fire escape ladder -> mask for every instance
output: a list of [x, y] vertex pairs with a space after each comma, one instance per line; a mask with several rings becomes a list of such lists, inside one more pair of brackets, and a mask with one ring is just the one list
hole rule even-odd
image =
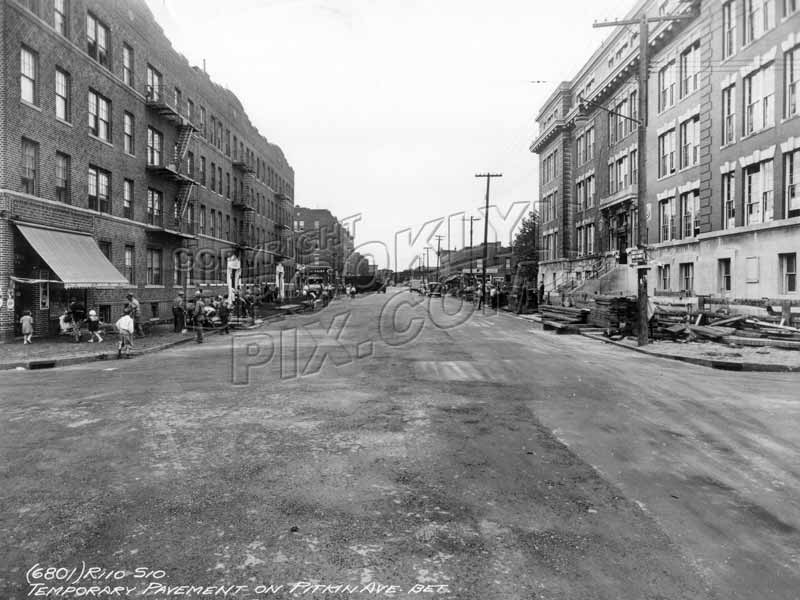
[[178, 185], [178, 189], [176, 197], [177, 210], [176, 225], [179, 229], [183, 222], [186, 210], [191, 200], [191, 195], [195, 185], [194, 181], [181, 181]]
[[[178, 127], [178, 135], [175, 147], [175, 165], [182, 165], [187, 154], [194, 130], [194, 128], [191, 124], [184, 123]], [[193, 173], [188, 175], [193, 176]]]

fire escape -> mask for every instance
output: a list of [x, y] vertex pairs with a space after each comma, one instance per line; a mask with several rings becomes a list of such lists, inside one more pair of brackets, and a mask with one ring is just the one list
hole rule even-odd
[[184, 218], [191, 199], [192, 192], [196, 184], [194, 169], [194, 165], [186, 165], [186, 158], [194, 133], [199, 130], [191, 121], [189, 116], [182, 114], [179, 106], [174, 106], [167, 101], [163, 87], [156, 87], [148, 86], [146, 93], [146, 107], [175, 126], [177, 131], [177, 136], [171, 161], [165, 164], [147, 164], [147, 170], [170, 181], [174, 182], [177, 186], [174, 226], [178, 233], [194, 237], [194, 224], [185, 222]]
[[237, 155], [237, 150], [234, 146], [232, 165], [234, 169], [240, 172], [242, 176], [241, 180], [242, 184], [240, 189], [234, 191], [232, 203], [233, 208], [241, 211], [242, 227], [242, 234], [239, 241], [240, 245], [244, 247], [252, 247], [255, 241], [252, 239], [251, 230], [253, 228], [255, 208], [254, 203], [254, 182], [255, 170], [240, 152]]

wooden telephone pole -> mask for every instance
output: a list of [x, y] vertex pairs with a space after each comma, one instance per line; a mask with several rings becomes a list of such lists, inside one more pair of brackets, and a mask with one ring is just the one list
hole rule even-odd
[[[690, 20], [696, 18], [697, 12], [649, 17], [643, 12], [638, 19], [596, 22], [593, 26], [597, 28], [635, 25], [639, 25], [638, 107], [639, 115], [638, 140], [637, 230], [637, 248], [645, 252], [648, 240], [647, 229], [647, 174], [646, 170], [647, 158], [647, 143], [646, 130], [648, 117], [647, 112], [648, 103], [647, 98], [649, 70], [649, 23], [671, 22], [678, 20]], [[644, 346], [649, 343], [649, 335], [647, 276], [648, 267], [646, 263], [637, 265], [639, 326], [638, 337], [638, 346]]]
[[485, 312], [486, 294], [486, 265], [488, 258], [488, 226], [489, 218], [488, 214], [490, 190], [490, 182], [492, 178], [502, 177], [502, 174], [485, 173], [475, 175], [476, 178], [486, 178], [485, 214], [484, 215], [484, 241], [482, 267], [482, 280], [481, 305]]

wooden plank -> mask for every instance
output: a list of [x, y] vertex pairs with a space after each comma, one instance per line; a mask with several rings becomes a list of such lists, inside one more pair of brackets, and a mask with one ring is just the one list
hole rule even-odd
[[745, 315], [736, 315], [738, 316], [729, 317], [714, 321], [709, 324], [712, 326], [717, 326], [730, 325], [741, 321], [747, 318]]
[[759, 327], [777, 329], [800, 333], [800, 328], [797, 328], [763, 321], [756, 319], [750, 318], [745, 321], [746, 323], [755, 325]]

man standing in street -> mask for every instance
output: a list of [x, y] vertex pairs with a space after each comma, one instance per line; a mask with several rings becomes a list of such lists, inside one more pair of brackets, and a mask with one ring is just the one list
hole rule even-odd
[[183, 292], [179, 292], [173, 302], [173, 315], [174, 333], [182, 333], [185, 329], [185, 312], [186, 310]]
[[134, 327], [135, 335], [142, 337], [146, 337], [141, 322], [141, 310], [139, 301], [134, 297], [132, 293], [127, 294], [128, 303], [131, 309], [131, 313], [134, 323]]
[[204, 337], [203, 327], [205, 320], [205, 304], [202, 298], [202, 294], [200, 290], [195, 291], [195, 298], [193, 310], [193, 317], [194, 327], [196, 334], [196, 343], [203, 343]]

